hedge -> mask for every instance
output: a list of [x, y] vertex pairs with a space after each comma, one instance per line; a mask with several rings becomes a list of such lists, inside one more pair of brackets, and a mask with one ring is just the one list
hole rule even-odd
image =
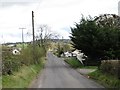
[[107, 73], [115, 76], [119, 79], [120, 79], [120, 60], [103, 60], [101, 63], [100, 69], [103, 73]]

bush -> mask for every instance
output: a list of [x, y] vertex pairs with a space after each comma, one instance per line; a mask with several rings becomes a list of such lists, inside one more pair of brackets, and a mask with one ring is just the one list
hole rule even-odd
[[18, 56], [13, 55], [11, 51], [11, 48], [10, 48], [3, 46], [2, 57], [2, 73], [3, 75], [8, 74], [12, 74], [13, 71], [18, 71], [19, 67], [20, 69], [21, 63], [19, 59]]
[[34, 49], [34, 54], [32, 53], [34, 60], [34, 64], [38, 64], [41, 63], [40, 60], [40, 58], [46, 56], [46, 49], [43, 47], [36, 46]]
[[45, 56], [45, 52], [44, 48], [37, 46], [34, 47], [34, 49], [32, 45], [28, 45], [28, 47], [23, 50], [20, 56], [21, 59], [23, 64], [28, 65], [32, 64], [36, 64], [40, 63], [40, 58], [44, 56]]
[[103, 60], [101, 64], [100, 69], [103, 73], [107, 73], [115, 76], [120, 79], [120, 65], [119, 67], [120, 63], [120, 60]]
[[99, 60], [96, 60], [90, 59], [89, 58], [87, 59], [84, 61], [83, 61], [86, 67], [87, 66], [98, 66], [99, 64]]
[[[21, 67], [18, 72], [14, 72], [13, 74], [15, 75], [8, 75], [10, 76], [4, 75], [2, 78], [2, 88], [4, 88], [1, 90], [4, 90], [5, 87], [6, 88], [10, 88], [10, 90], [16, 90], [16, 88], [19, 89], [17, 88], [21, 88], [20, 90], [27, 90], [22, 88], [24, 88], [28, 88], [30, 85], [33, 79], [36, 77], [43, 67], [44, 64], [42, 63], [40, 64], [35, 65], [23, 66]], [[42, 58], [41, 60], [43, 61]], [[6, 90], [7, 90], [9, 89], [5, 89]]]
[[[32, 45], [29, 45], [21, 51], [20, 55], [13, 55], [11, 51], [13, 49], [11, 48], [10, 48], [3, 46], [3, 52], [2, 56], [3, 54], [2, 61], [3, 59], [2, 64], [2, 74], [4, 75], [8, 74], [12, 74], [14, 72], [12, 71], [17, 71], [19, 70], [21, 66], [26, 65], [28, 66], [29, 65], [42, 63], [40, 61], [41, 58], [45, 56], [46, 53], [44, 48], [43, 47], [35, 46], [35, 48], [33, 49], [33, 47]], [[33, 51], [34, 50], [34, 54]]]
[[120, 88], [120, 80], [114, 76], [107, 73], [104, 73], [99, 70], [96, 70], [96, 71], [88, 74], [91, 78], [96, 80], [101, 84], [107, 88]]

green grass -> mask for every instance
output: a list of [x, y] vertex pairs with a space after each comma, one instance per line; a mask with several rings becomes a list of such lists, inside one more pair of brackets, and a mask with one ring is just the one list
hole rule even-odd
[[107, 88], [120, 88], [120, 79], [119, 79], [114, 76], [107, 74], [103, 73], [99, 70], [95, 70], [97, 71], [87, 74], [93, 79], [94, 79]]
[[71, 67], [76, 68], [80, 68], [84, 66], [79, 62], [81, 61], [79, 61], [74, 58], [68, 58], [64, 60], [66, 61], [64, 62], [67, 62]]
[[23, 66], [18, 72], [14, 72], [13, 75], [7, 75], [2, 77], [2, 87], [5, 88], [27, 88], [31, 82], [43, 67], [43, 63], [41, 64], [39, 64], [27, 66]]
[[82, 65], [80, 61], [73, 57], [71, 58], [66, 58], [65, 61], [66, 62], [73, 68], [78, 68], [91, 69], [97, 69], [97, 66], [86, 66]]
[[2, 75], [0, 75], [0, 90], [1, 90], [2, 86]]

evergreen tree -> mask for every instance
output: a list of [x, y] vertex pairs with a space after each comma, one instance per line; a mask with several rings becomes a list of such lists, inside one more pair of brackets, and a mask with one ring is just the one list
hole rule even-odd
[[71, 28], [71, 35], [70, 37], [73, 43], [74, 48], [81, 50], [87, 55], [90, 60], [95, 60], [99, 61], [101, 59], [120, 59], [120, 54], [119, 56], [120, 50], [120, 17], [116, 15], [112, 14], [106, 14], [93, 18], [95, 19], [89, 18], [86, 19], [82, 17], [82, 18], [80, 22], [75, 24], [75, 27]]

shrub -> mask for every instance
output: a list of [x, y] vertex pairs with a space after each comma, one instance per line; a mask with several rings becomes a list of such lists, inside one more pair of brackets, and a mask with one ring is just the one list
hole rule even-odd
[[3, 49], [2, 54], [2, 73], [3, 75], [8, 74], [12, 74], [12, 71], [18, 71], [19, 67], [20, 69], [21, 63], [18, 57], [18, 56], [13, 55], [11, 51], [11, 48], [10, 48], [3, 46], [3, 47], [2, 51]]
[[83, 61], [86, 67], [87, 66], [98, 66], [99, 65], [99, 61], [98, 60], [94, 60], [87, 58], [89, 59], [87, 59], [84, 61]]
[[99, 70], [97, 70], [93, 72], [88, 74], [90, 77], [96, 80], [101, 84], [107, 88], [120, 88], [120, 80], [114, 76], [107, 73], [104, 73]]
[[107, 73], [115, 76], [119, 78], [120, 80], [120, 65], [119, 67], [120, 63], [120, 60], [103, 60], [101, 64], [100, 69], [103, 73]]
[[40, 62], [40, 58], [44, 56], [45, 56], [46, 53], [44, 48], [42, 47], [37, 46], [37, 44], [33, 49], [33, 45], [28, 45], [28, 47], [24, 49], [21, 53], [20, 57], [21, 63], [26, 65], [35, 64], [39, 64]]
[[[3, 46], [3, 51], [2, 56], [3, 54], [2, 58], [3, 62], [2, 60], [2, 74], [4, 75], [8, 74], [12, 74], [14, 70], [15, 71], [18, 71], [22, 65], [26, 65], [39, 64], [40, 62], [41, 57], [45, 56], [46, 53], [44, 48], [43, 47], [35, 46], [35, 48], [33, 49], [33, 47], [32, 45], [28, 45], [27, 47], [22, 50], [20, 55], [13, 55], [11, 51], [13, 49], [11, 48], [10, 48]], [[33, 51], [34, 50], [34, 53], [33, 55]]]

